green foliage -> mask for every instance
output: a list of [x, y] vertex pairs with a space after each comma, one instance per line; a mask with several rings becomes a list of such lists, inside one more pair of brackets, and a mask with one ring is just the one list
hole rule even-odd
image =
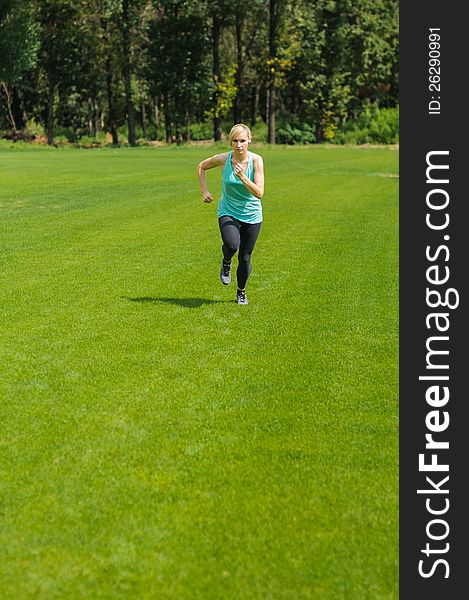
[[34, 119], [31, 119], [27, 122], [26, 127], [27, 131], [32, 135], [36, 137], [39, 136], [44, 135], [44, 131], [43, 126], [39, 122]]
[[354, 91], [354, 97], [351, 110], [360, 109], [363, 101], [367, 99], [382, 106], [394, 106], [398, 101], [398, 66], [397, 59], [399, 48], [399, 0], [344, 0], [343, 4], [344, 24], [344, 40], [347, 48], [349, 77], [351, 87]]
[[79, 145], [85, 147], [89, 146], [93, 147], [97, 147], [101, 146], [105, 144], [105, 136], [103, 132], [95, 136], [86, 135], [82, 135], [79, 139]]
[[224, 73], [220, 78], [216, 78], [213, 85], [212, 96], [216, 98], [216, 104], [206, 111], [205, 115], [212, 118], [226, 116], [232, 107], [237, 92], [237, 88], [235, 84], [235, 79], [236, 65], [232, 65], [226, 69]]
[[213, 131], [213, 123], [209, 121], [203, 121], [205, 122], [193, 123], [189, 125], [190, 139], [193, 140], [208, 140], [212, 137]]
[[333, 141], [338, 125], [360, 109], [363, 102], [369, 99], [381, 106], [393, 106], [397, 100], [397, 0], [361, 0], [357, 2], [350, 0], [318, 0], [311, 3], [294, 3], [289, 22], [284, 35], [290, 41], [287, 50], [291, 67], [286, 75], [288, 102], [295, 117], [314, 124], [317, 129], [317, 140]]
[[89, 129], [87, 121], [89, 116], [89, 111], [86, 106], [82, 101], [82, 96], [78, 91], [70, 90], [70, 93], [60, 98], [60, 102], [58, 105], [56, 115], [62, 127], [70, 130], [69, 141], [75, 141], [87, 133], [89, 133]]
[[197, 7], [189, 3], [183, 4], [174, 0], [166, 0], [159, 18], [150, 22], [146, 52], [147, 67], [144, 71], [149, 81], [152, 95], [160, 95], [164, 100], [164, 110], [167, 126], [172, 127], [178, 132], [188, 127], [190, 122], [203, 115], [203, 107], [209, 102], [210, 88], [206, 83], [210, 78], [210, 70], [208, 62], [209, 45], [203, 15], [199, 14]]
[[252, 135], [253, 141], [254, 143], [258, 143], [267, 142], [267, 137], [268, 133], [267, 128], [267, 124], [262, 121], [262, 119], [258, 119], [255, 124], [250, 127]]
[[10, 83], [15, 83], [23, 73], [35, 65], [39, 44], [39, 26], [34, 20], [34, 10], [32, 2], [25, 0], [1, 0], [0, 5], [0, 79]]
[[[398, 0], [277, 0], [267, 5], [261, 0], [252, 0], [247, 11], [227, 0], [218, 0], [207, 3], [193, 0], [0, 0], [0, 79], [2, 86], [0, 109], [0, 129], [22, 128], [32, 116], [48, 130], [53, 126], [74, 131], [72, 138], [77, 140], [84, 135], [98, 135], [101, 128], [115, 131], [126, 122], [127, 114], [132, 112], [146, 137], [181, 141], [202, 135], [199, 124], [210, 118], [222, 119], [221, 129], [231, 126], [234, 118], [248, 122], [268, 122], [268, 86], [276, 86], [276, 122], [285, 125], [280, 127], [280, 139], [303, 143], [342, 140], [347, 133], [343, 128], [370, 103], [380, 108], [394, 108], [398, 101]], [[271, 40], [266, 8], [273, 12], [276, 35]], [[297, 123], [307, 123], [315, 127], [313, 134]], [[379, 138], [377, 131], [365, 135]], [[215, 75], [215, 55], [219, 58]], [[123, 137], [127, 137], [127, 129], [121, 129]]]
[[340, 128], [335, 137], [334, 142], [341, 144], [363, 144], [367, 143], [376, 144], [395, 144], [399, 142], [399, 108], [385, 108], [381, 109], [368, 103], [358, 118], [354, 120], [350, 119]]
[[286, 123], [281, 125], [277, 131], [277, 142], [281, 144], [311, 144], [316, 142], [316, 128], [306, 123], [300, 123], [294, 124]]

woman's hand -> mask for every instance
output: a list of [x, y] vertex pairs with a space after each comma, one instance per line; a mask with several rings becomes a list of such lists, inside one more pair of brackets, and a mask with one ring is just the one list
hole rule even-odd
[[239, 179], [243, 180], [243, 177], [245, 173], [241, 163], [235, 163], [233, 168], [236, 175]]
[[241, 163], [236, 163], [233, 165], [233, 169], [236, 175], [250, 192], [258, 198], [261, 199], [264, 193], [264, 179], [263, 162], [261, 157], [257, 155], [254, 155], [254, 181], [251, 181], [244, 171]]
[[203, 201], [206, 203], [211, 203], [213, 200], [213, 195], [207, 190], [208, 191], [203, 192]]

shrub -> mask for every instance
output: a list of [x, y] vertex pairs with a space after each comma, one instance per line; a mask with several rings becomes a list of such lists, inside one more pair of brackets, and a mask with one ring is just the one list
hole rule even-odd
[[[253, 141], [254, 143], [258, 143], [267, 142], [267, 124], [262, 121], [262, 119], [258, 119], [254, 125], [250, 127], [252, 135]], [[247, 124], [249, 125], [249, 121]]]
[[333, 142], [340, 144], [363, 144], [367, 143], [380, 144], [394, 144], [399, 142], [399, 108], [378, 108], [368, 104], [357, 119], [348, 121], [340, 128], [337, 131]]
[[195, 141], [212, 139], [213, 135], [213, 122], [209, 121], [194, 123], [189, 126], [190, 139]]
[[277, 129], [276, 136], [276, 141], [280, 144], [308, 144], [316, 142], [316, 132], [313, 126], [305, 122], [296, 124], [286, 123], [282, 125]]

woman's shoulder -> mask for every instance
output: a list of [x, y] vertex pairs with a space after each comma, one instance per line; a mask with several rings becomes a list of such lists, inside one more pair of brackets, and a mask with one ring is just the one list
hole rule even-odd
[[217, 154], [210, 157], [204, 161], [210, 163], [210, 169], [211, 167], [220, 166], [224, 166], [229, 155], [229, 152], [225, 152], [223, 153]]
[[255, 153], [249, 150], [250, 156], [254, 161], [262, 161], [262, 157], [258, 154]]
[[230, 151], [226, 151], [228, 152], [224, 152], [217, 155], [217, 157], [220, 162], [220, 164], [225, 164], [226, 160], [227, 160], [231, 153]]
[[263, 160], [261, 156], [260, 155], [250, 151], [250, 157], [255, 165], [263, 165]]

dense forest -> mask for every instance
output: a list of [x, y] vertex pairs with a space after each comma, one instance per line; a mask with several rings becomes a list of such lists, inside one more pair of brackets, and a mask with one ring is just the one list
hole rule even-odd
[[382, 142], [396, 142], [398, 95], [398, 0], [252, 0], [243, 3], [221, 0], [0, 0], [0, 131], [3, 138], [31, 140], [41, 138], [50, 145], [62, 138], [74, 143], [81, 140], [136, 144], [147, 139], [179, 144], [194, 139], [219, 139], [234, 122], [244, 122], [257, 129], [268, 143], [319, 143], [325, 141], [354, 140], [353, 131], [375, 132]]

